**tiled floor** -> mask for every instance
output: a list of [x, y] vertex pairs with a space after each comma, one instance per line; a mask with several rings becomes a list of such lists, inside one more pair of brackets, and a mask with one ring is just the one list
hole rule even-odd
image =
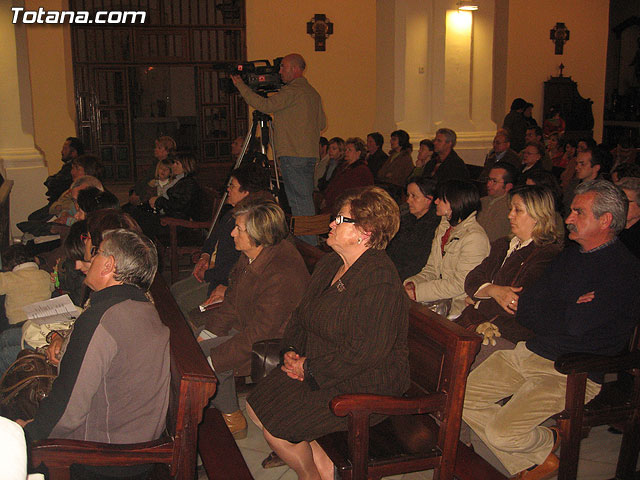
[[[609, 433], [606, 426], [594, 428], [589, 437], [582, 442], [578, 476], [578, 480], [600, 480], [606, 478], [610, 478], [614, 475], [616, 462], [622, 436]], [[297, 476], [292, 470], [285, 466], [271, 469], [263, 469], [261, 465], [262, 460], [271, 452], [261, 433], [249, 419], [249, 430], [247, 438], [237, 442], [245, 460], [255, 480], [296, 480]], [[384, 478], [396, 480], [432, 480], [432, 471], [426, 471]], [[199, 480], [206, 480], [207, 476], [203, 469], [199, 469]], [[245, 397], [241, 395], [241, 406], [244, 411]], [[476, 452], [483, 454], [481, 446], [476, 446]]]

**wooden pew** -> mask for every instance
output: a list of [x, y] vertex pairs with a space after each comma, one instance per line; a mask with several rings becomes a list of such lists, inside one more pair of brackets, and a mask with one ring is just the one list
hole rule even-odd
[[[114, 465], [163, 464], [165, 468], [154, 468], [153, 478], [194, 479], [196, 474], [196, 459], [198, 436], [198, 425], [202, 421], [204, 409], [215, 392], [216, 379], [161, 275], [157, 275], [150, 291], [163, 323], [170, 328], [171, 375], [171, 386], [166, 435], [157, 440], [138, 444], [120, 445], [57, 439], [49, 439], [33, 443], [31, 451], [31, 466], [36, 467], [44, 463], [50, 472], [48, 479], [69, 479], [69, 467], [75, 463], [94, 466]], [[217, 460], [220, 470], [208, 478], [252, 478], [248, 477], [227, 477], [225, 471], [248, 471], [233, 439], [216, 409], [208, 409], [207, 417], [219, 416], [222, 423], [212, 435], [222, 454]]]
[[[480, 337], [439, 316], [420, 304], [414, 303], [410, 311], [409, 354], [411, 385], [409, 392], [403, 397], [352, 394], [335, 397], [330, 405], [336, 415], [348, 417], [349, 432], [338, 432], [321, 437], [318, 441], [334, 463], [340, 477], [344, 479], [361, 480], [435, 468], [435, 479], [452, 479], [455, 467], [463, 401], [468, 371], [480, 347]], [[384, 422], [369, 428], [369, 415], [375, 413], [390, 415]]]

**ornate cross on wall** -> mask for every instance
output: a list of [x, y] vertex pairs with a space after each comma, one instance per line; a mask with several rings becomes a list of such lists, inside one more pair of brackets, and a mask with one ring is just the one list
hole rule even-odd
[[333, 34], [333, 23], [323, 14], [316, 14], [307, 24], [307, 33], [315, 39], [315, 51], [326, 51], [326, 40], [329, 35]]
[[550, 30], [550, 39], [554, 41], [555, 45], [555, 55], [562, 55], [564, 43], [569, 40], [570, 36], [570, 32], [566, 27], [565, 23], [561, 22], [557, 22], [554, 28]]

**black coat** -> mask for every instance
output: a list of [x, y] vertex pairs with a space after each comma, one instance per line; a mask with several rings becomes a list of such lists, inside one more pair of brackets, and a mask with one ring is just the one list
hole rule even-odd
[[438, 159], [437, 153], [433, 155], [431, 160], [425, 165], [422, 176], [428, 178], [435, 178], [439, 184], [450, 179], [456, 179], [467, 180], [471, 177], [463, 160], [459, 156], [455, 150], [452, 150], [434, 174]]
[[193, 174], [187, 174], [172, 187], [167, 192], [169, 199], [160, 196], [156, 201], [155, 206], [156, 210], [163, 210], [165, 215], [175, 218], [186, 219], [201, 220], [200, 195], [200, 188]]

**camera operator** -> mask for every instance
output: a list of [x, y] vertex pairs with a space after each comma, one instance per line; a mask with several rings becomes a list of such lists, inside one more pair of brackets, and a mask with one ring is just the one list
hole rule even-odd
[[[274, 139], [287, 196], [293, 215], [315, 215], [313, 199], [313, 180], [315, 163], [317, 162], [318, 146], [321, 131], [327, 125], [319, 94], [302, 75], [307, 64], [300, 54], [290, 54], [283, 58], [279, 71], [282, 81], [286, 84], [278, 93], [266, 98], [252, 91], [238, 75], [232, 75], [232, 81], [248, 104], [262, 113], [273, 114]], [[314, 246], [317, 242], [314, 235], [301, 238]]]

